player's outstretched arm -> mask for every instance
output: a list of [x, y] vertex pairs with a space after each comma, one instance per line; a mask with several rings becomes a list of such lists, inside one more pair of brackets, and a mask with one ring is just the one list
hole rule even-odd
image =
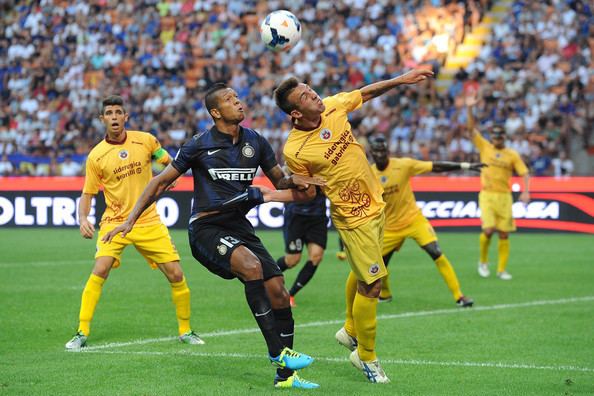
[[273, 190], [266, 187], [258, 185], [255, 185], [251, 187], [259, 188], [262, 193], [264, 202], [281, 202], [285, 203], [292, 202], [304, 202], [312, 200], [316, 195], [316, 188], [312, 184], [308, 189], [304, 190], [291, 189], [277, 190]]
[[468, 170], [479, 171], [488, 164], [483, 163], [475, 163], [465, 162], [457, 163], [459, 162], [441, 161], [434, 161], [432, 167], [432, 172], [440, 173], [445, 172], [459, 170]]
[[467, 129], [471, 138], [475, 133], [481, 134], [476, 128], [476, 126], [473, 112], [475, 107], [479, 103], [478, 94], [474, 92], [465, 97], [465, 103], [467, 110]]
[[277, 165], [265, 173], [277, 190], [290, 189], [306, 190], [311, 186], [325, 186], [325, 180], [316, 176], [306, 176], [294, 174], [288, 176], [279, 165]]
[[132, 230], [133, 226], [140, 216], [152, 203], [156, 201], [161, 194], [168, 189], [168, 188], [181, 174], [170, 164], [158, 175], [155, 177], [148, 183], [128, 218], [125, 222], [112, 230], [105, 235], [101, 240], [107, 243], [111, 242], [114, 236], [121, 232], [122, 237], [123, 237]]
[[415, 84], [433, 76], [434, 74], [430, 69], [419, 67], [401, 75], [391, 79], [381, 81], [365, 86], [360, 90], [363, 102], [366, 102], [383, 94], [393, 88], [400, 85]]
[[93, 224], [88, 220], [88, 216], [90, 212], [91, 204], [94, 194], [82, 193], [81, 197], [79, 201], [79, 209], [78, 207], [79, 216], [80, 232], [82, 237], [86, 239], [92, 239], [94, 234], [95, 229]]

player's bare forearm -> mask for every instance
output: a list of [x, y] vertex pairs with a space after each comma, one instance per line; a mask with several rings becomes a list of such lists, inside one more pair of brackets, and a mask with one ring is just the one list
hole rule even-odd
[[281, 202], [285, 203], [292, 202], [304, 202], [312, 200], [316, 196], [316, 191], [314, 186], [310, 186], [307, 190], [302, 191], [295, 189], [273, 190], [266, 189], [267, 191], [261, 189], [263, 194], [264, 202]]
[[93, 225], [88, 220], [88, 216], [90, 212], [91, 204], [93, 196], [92, 194], [82, 193], [81, 197], [79, 201], [79, 206], [78, 210], [79, 214], [79, 228], [81, 235], [84, 238], [89, 239], [93, 238], [94, 233], [95, 229]]
[[524, 187], [522, 192], [519, 197], [521, 201], [527, 204], [530, 202], [530, 192], [529, 194], [530, 188], [530, 177], [529, 173], [525, 173], [527, 174], [523, 175]]
[[461, 162], [462, 163], [447, 161], [433, 161], [432, 172], [440, 173], [445, 172], [459, 170], [471, 170], [478, 171], [487, 165], [483, 163], [479, 163]]
[[294, 189], [296, 188], [302, 190], [309, 188], [311, 185], [324, 186], [325, 182], [322, 178], [314, 176], [313, 177], [293, 174], [289, 176], [283, 171], [281, 167], [277, 165], [265, 173], [277, 190]]
[[157, 200], [160, 195], [168, 189], [168, 188], [181, 174], [169, 164], [159, 175], [155, 177], [148, 183], [133, 209], [127, 220], [127, 223], [134, 224], [140, 216], [151, 204]]
[[394, 78], [373, 83], [364, 87], [360, 90], [363, 102], [366, 102], [385, 93], [390, 90], [400, 85], [413, 84], [426, 80], [428, 78], [433, 76], [433, 71], [423, 68], [416, 68], [408, 72]]

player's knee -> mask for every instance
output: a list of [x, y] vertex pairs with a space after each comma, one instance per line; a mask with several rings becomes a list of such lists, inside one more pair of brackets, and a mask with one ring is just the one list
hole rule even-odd
[[273, 277], [265, 282], [266, 290], [272, 306], [275, 309], [284, 308], [289, 306], [289, 300], [290, 296], [284, 284], [284, 277]]
[[381, 290], [381, 279], [379, 279], [370, 284], [367, 284], [361, 281], [358, 281], [358, 292], [363, 295], [369, 298], [378, 298], [380, 294]]
[[253, 280], [262, 279], [263, 275], [262, 268], [260, 261], [255, 257], [250, 257], [242, 262], [237, 271], [241, 277], [245, 280]]
[[311, 261], [314, 266], [318, 266], [321, 262], [323, 258], [323, 253], [321, 254], [313, 254], [311, 255], [309, 260]]
[[288, 268], [292, 268], [296, 266], [299, 262], [301, 258], [301, 253], [296, 253], [298, 254], [289, 254], [285, 255], [285, 262]]
[[499, 239], [508, 239], [509, 237], [509, 233], [507, 232], [499, 231]]
[[168, 279], [171, 283], [175, 283], [180, 282], [183, 280], [184, 274], [182, 269], [178, 262], [173, 262], [175, 263], [169, 263], [169, 265], [165, 267], [166, 269], [165, 274]]
[[493, 234], [495, 230], [496, 229], [490, 228], [486, 229], [484, 229], [483, 232], [489, 239]]
[[437, 242], [433, 242], [429, 244], [424, 246], [423, 245], [423, 249], [430, 255], [433, 260], [435, 260], [441, 256], [442, 252]]

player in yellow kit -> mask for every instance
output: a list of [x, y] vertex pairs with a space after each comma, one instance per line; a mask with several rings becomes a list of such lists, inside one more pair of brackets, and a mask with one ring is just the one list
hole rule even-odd
[[322, 177], [327, 183], [321, 189], [330, 201], [332, 219], [345, 245], [345, 250], [351, 269], [346, 286], [346, 302], [347, 308], [345, 325], [337, 332], [336, 337], [340, 343], [351, 350], [350, 360], [355, 367], [362, 371], [370, 382], [377, 383], [390, 382], [376, 356], [375, 348], [377, 303], [381, 288], [381, 280], [387, 273], [382, 257], [381, 241], [383, 236], [384, 208], [381, 185], [374, 176], [368, 163], [364, 149], [356, 140], [352, 132], [347, 116], [351, 112], [360, 108], [362, 104], [401, 84], [414, 84], [434, 75], [431, 71], [424, 69], [415, 69], [401, 76], [372, 84], [351, 92], [343, 92], [322, 100], [316, 92], [293, 77], [282, 82], [274, 92], [276, 104], [292, 118], [293, 128], [290, 133], [284, 149], [285, 162], [293, 174]]
[[[386, 267], [393, 253], [399, 251], [406, 239], [411, 238], [431, 256], [450, 291], [457, 305], [461, 307], [469, 307], [473, 306], [473, 300], [463, 295], [455, 272], [448, 258], [442, 253], [435, 233], [429, 221], [424, 217], [416, 203], [415, 197], [410, 184], [410, 180], [413, 176], [430, 172], [443, 172], [455, 170], [468, 169], [480, 171], [484, 164], [478, 163], [461, 163], [441, 161], [437, 162], [421, 161], [409, 158], [390, 158], [387, 143], [384, 137], [380, 135], [371, 139], [370, 146], [371, 153], [375, 162], [372, 166], [373, 172], [384, 188], [383, 198], [386, 203], [385, 211], [386, 219], [384, 228], [383, 249], [383, 259]], [[380, 296], [380, 301], [391, 301], [392, 295], [389, 285], [389, 274], [382, 281], [382, 290]]]
[[493, 127], [490, 134], [492, 143], [486, 140], [476, 128], [473, 113], [473, 108], [478, 102], [477, 96], [473, 95], [466, 98], [467, 112], [467, 126], [472, 136], [472, 139], [480, 154], [480, 160], [489, 166], [481, 171], [481, 190], [479, 194], [479, 204], [481, 211], [482, 232], [480, 236], [480, 260], [478, 266], [478, 272], [481, 277], [488, 277], [490, 273], [488, 261], [488, 251], [492, 235], [496, 230], [499, 236], [497, 278], [504, 280], [511, 280], [512, 276], [506, 271], [510, 250], [509, 233], [515, 231], [516, 227], [512, 212], [513, 199], [510, 186], [510, 180], [514, 171], [524, 179], [524, 188], [519, 199], [526, 204], [530, 201], [529, 188], [530, 176], [527, 168], [520, 156], [515, 150], [505, 147], [505, 130], [499, 126]]
[[110, 245], [101, 240], [103, 235], [126, 220], [138, 198], [152, 177], [151, 164], [153, 159], [165, 166], [172, 161], [166, 151], [162, 149], [157, 139], [148, 133], [136, 131], [126, 131], [125, 126], [128, 116], [121, 97], [113, 95], [103, 99], [100, 118], [106, 129], [105, 139], [95, 146], [88, 155], [85, 182], [79, 204], [79, 219], [81, 236], [88, 239], [93, 238], [95, 228], [88, 218], [90, 212], [92, 199], [103, 186], [106, 205], [106, 209], [102, 216], [96, 250], [94, 267], [82, 293], [78, 332], [66, 345], [67, 350], [84, 347], [90, 332], [90, 324], [102, 291], [103, 285], [112, 268], [116, 268], [120, 265], [121, 255], [126, 246], [133, 245], [141, 253], [152, 268], [159, 268], [171, 284], [173, 301], [176, 309], [180, 342], [199, 345], [204, 343], [190, 327], [190, 292], [180, 264], [178, 253], [166, 227], [161, 221], [154, 204], [144, 212], [132, 231], [124, 238], [116, 236]]

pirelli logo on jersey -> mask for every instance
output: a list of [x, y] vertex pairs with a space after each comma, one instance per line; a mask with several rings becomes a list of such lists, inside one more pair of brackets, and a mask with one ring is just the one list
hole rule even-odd
[[256, 172], [257, 168], [212, 168], [208, 170], [213, 180], [241, 181], [250, 181], [254, 179]]

